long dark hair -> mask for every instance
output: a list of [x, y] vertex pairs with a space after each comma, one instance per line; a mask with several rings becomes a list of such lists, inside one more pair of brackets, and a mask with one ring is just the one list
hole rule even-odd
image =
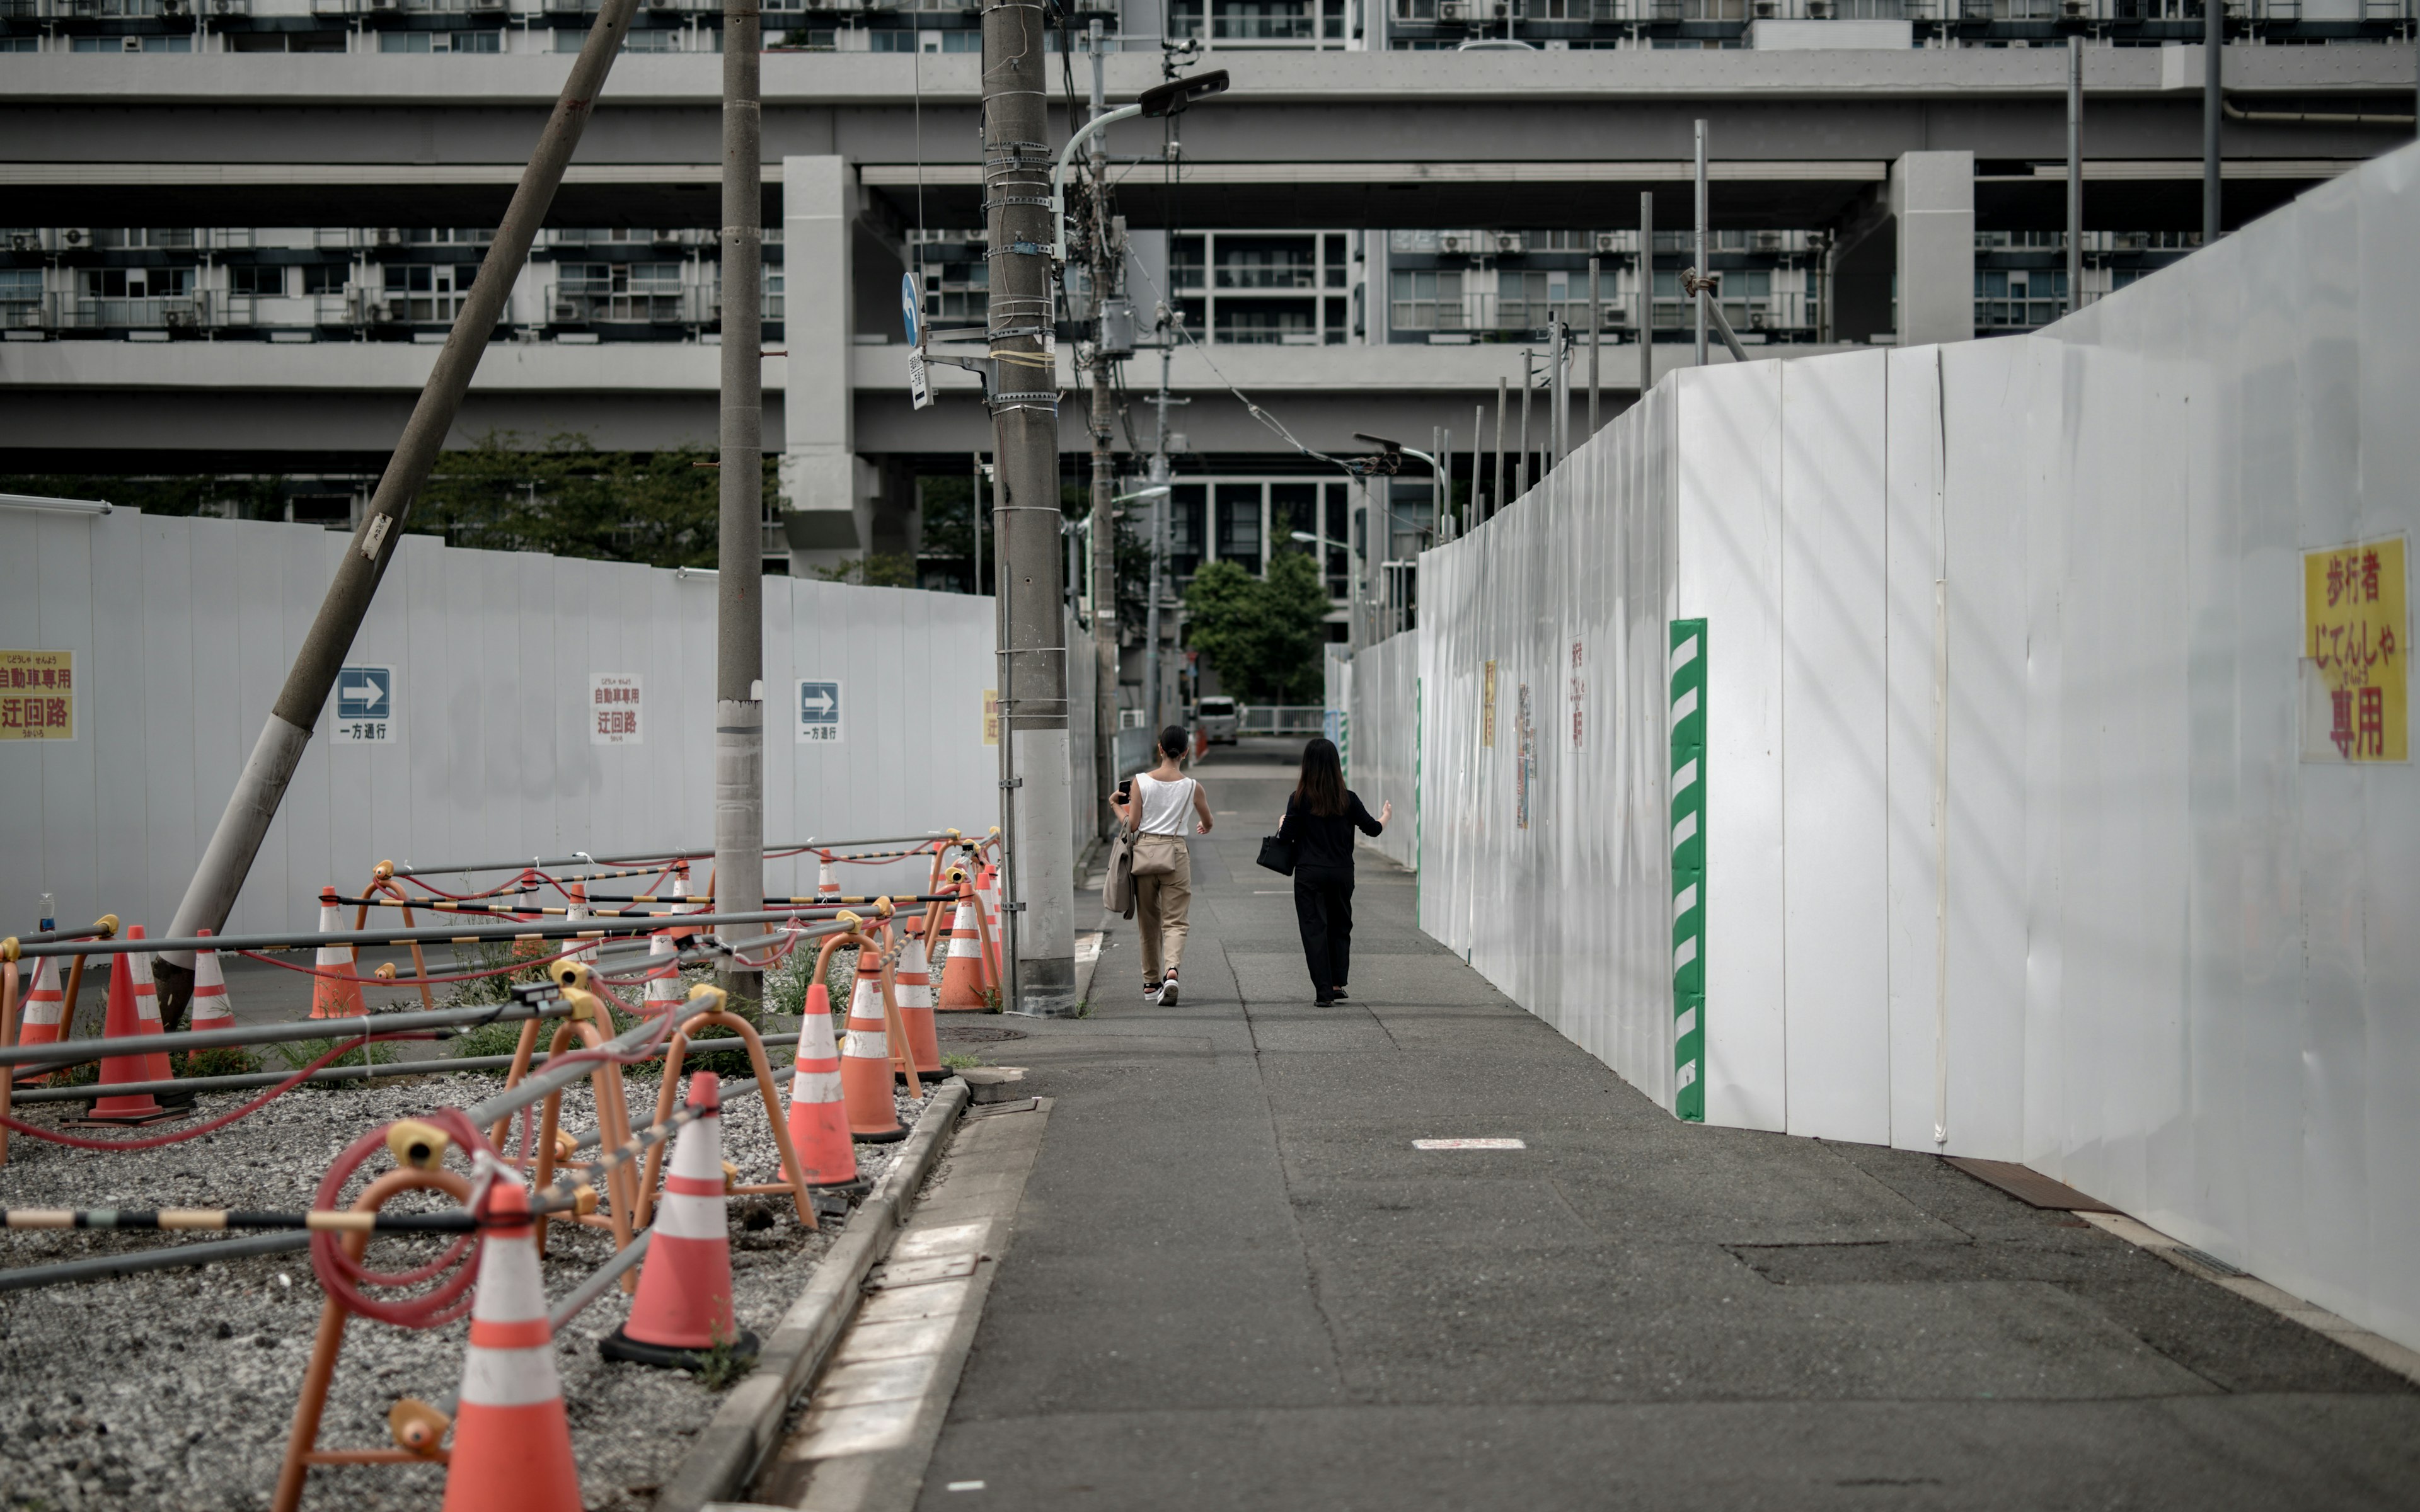
[[1190, 735], [1182, 726], [1171, 725], [1163, 729], [1157, 735], [1157, 748], [1170, 759], [1181, 758], [1190, 743]]
[[1346, 810], [1346, 793], [1338, 748], [1325, 737], [1314, 737], [1304, 747], [1298, 781], [1294, 795], [1301, 810], [1316, 816], [1340, 816]]

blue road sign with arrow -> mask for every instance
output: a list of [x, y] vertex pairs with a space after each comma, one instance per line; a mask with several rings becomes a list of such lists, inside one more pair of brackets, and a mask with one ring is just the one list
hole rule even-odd
[[335, 687], [335, 720], [333, 731], [334, 739], [339, 743], [391, 743], [396, 731], [394, 667], [376, 665], [349, 665], [342, 667]]
[[843, 737], [843, 684], [838, 681], [801, 680], [798, 683], [796, 738], [799, 743], [839, 743]]

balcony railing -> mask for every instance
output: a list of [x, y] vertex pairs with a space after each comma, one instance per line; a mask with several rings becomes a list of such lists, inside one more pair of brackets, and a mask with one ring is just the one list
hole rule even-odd
[[711, 318], [699, 313], [707, 303], [707, 291], [692, 289], [667, 293], [587, 293], [559, 289], [551, 305], [550, 320], [556, 324], [620, 323], [638, 324], [686, 324]]
[[177, 297], [145, 298], [85, 298], [68, 296], [54, 297], [55, 325], [60, 328], [85, 330], [101, 329], [199, 331], [212, 322], [211, 298], [207, 292]]

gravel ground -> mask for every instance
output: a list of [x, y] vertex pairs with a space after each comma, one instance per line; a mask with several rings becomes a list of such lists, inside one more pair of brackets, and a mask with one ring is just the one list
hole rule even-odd
[[[273, 1487], [322, 1302], [306, 1251], [0, 1296], [0, 1501], [16, 1509], [245, 1509], [265, 1506]], [[374, 1124], [448, 1104], [467, 1104], [502, 1084], [499, 1077], [467, 1075], [365, 1087], [297, 1089], [246, 1120], [188, 1143], [125, 1154], [81, 1151], [17, 1135], [0, 1180], [0, 1205], [147, 1208], [189, 1205], [301, 1210], [334, 1155]], [[627, 1316], [624, 1300], [610, 1291], [559, 1335], [558, 1359], [588, 1508], [644, 1510], [720, 1398], [689, 1374], [603, 1362], [595, 1346]], [[398, 1397], [446, 1398], [459, 1386], [468, 1321], [419, 1332], [356, 1319], [349, 1331], [319, 1440], [322, 1447], [389, 1447], [385, 1413]], [[734, 1302], [742, 1327], [767, 1333], [801, 1291], [831, 1236], [805, 1231], [787, 1204], [743, 1198], [733, 1205]], [[305, 1505], [429, 1509], [442, 1492], [442, 1470], [420, 1466], [324, 1467], [312, 1471]], [[155, 1246], [171, 1242], [157, 1234], [17, 1231], [6, 1233], [9, 1267]], [[748, 1180], [770, 1180], [778, 1163], [768, 1126], [752, 1096], [726, 1109], [723, 1151]], [[563, 1296], [612, 1252], [610, 1232], [557, 1224], [545, 1268], [551, 1295]], [[371, 1263], [401, 1270], [435, 1246], [398, 1238], [373, 1245]], [[584, 1083], [565, 1095], [565, 1127], [593, 1126]], [[858, 1146], [861, 1174], [878, 1178], [899, 1146]], [[653, 1079], [630, 1078], [634, 1122], [653, 1107]], [[55, 1122], [80, 1105], [31, 1108], [31, 1121]], [[238, 1104], [224, 1096], [202, 1100], [205, 1116]]]

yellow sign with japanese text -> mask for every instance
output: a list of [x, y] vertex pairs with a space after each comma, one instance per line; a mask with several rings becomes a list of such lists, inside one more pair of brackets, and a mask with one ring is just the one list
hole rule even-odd
[[2409, 634], [2405, 538], [2396, 536], [2304, 553], [2305, 637], [2302, 652], [2308, 688], [2304, 746], [2305, 760], [2400, 763], [2409, 760], [2407, 644]]
[[985, 689], [983, 696], [983, 744], [987, 747], [996, 747], [999, 743], [999, 717], [997, 689]]
[[1483, 662], [1482, 678], [1482, 702], [1481, 734], [1481, 745], [1485, 748], [1493, 748], [1496, 743], [1497, 705], [1497, 662], [1492, 659]]
[[74, 740], [75, 697], [72, 651], [0, 650], [0, 740]]

